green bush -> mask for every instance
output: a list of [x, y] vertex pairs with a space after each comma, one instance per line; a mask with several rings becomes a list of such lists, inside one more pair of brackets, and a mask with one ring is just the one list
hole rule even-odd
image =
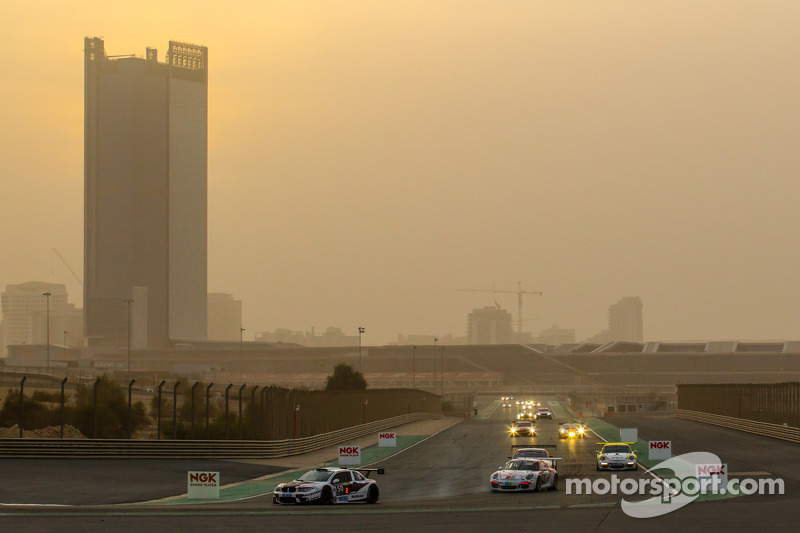
[[[92, 438], [126, 438], [128, 434], [128, 403], [127, 390], [112, 380], [102, 377], [97, 387], [97, 425], [95, 429], [94, 404], [94, 385], [78, 385], [76, 391], [76, 406], [67, 408], [66, 417], [70, 424], [76, 427], [86, 436]], [[131, 428], [133, 433], [147, 424], [148, 419], [143, 402], [138, 401], [132, 405], [131, 414]]]
[[351, 366], [345, 363], [339, 363], [334, 367], [334, 371], [332, 375], [328, 376], [325, 391], [364, 390], [367, 388], [367, 383], [362, 373], [357, 371]]
[[[60, 407], [52, 408], [26, 395], [23, 399], [23, 428], [26, 430], [33, 430], [60, 424]], [[19, 389], [9, 389], [6, 397], [0, 410], [0, 426], [9, 427], [19, 423], [20, 394]]]

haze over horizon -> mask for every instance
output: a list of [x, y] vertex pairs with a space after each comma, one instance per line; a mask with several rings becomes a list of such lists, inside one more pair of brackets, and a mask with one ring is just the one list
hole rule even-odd
[[4, 198], [0, 287], [35, 280], [67, 284], [71, 301], [82, 306], [81, 287], [51, 249], [56, 248], [80, 275], [83, 255], [83, 36], [104, 36], [107, 53], [144, 55], [146, 46], [158, 48], [161, 60], [171, 39], [209, 47], [209, 188], [208, 291], [231, 293], [242, 302], [246, 332], [339, 327], [351, 336], [363, 325], [365, 346], [397, 341], [397, 334], [464, 335], [468, 311], [497, 302], [516, 316], [516, 295], [460, 292], [462, 288], [542, 291], [524, 300], [525, 329], [535, 333], [556, 323], [584, 339], [607, 327], [607, 307], [625, 295], [643, 298], [645, 340], [797, 339], [800, 316], [800, 231], [793, 217], [800, 194], [800, 74], [795, 67], [800, 4], [780, 1], [572, 2], [388, 2], [303, 0], [295, 2], [245, 2], [230, 6], [181, 2], [104, 3], [84, 9], [52, 0], [6, 5], [7, 28], [3, 33], [0, 146]]

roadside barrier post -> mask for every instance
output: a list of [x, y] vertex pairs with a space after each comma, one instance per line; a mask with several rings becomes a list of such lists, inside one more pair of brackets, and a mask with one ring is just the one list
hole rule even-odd
[[251, 415], [250, 419], [252, 428], [251, 429], [252, 439], [255, 440], [256, 424], [256, 412], [255, 393], [259, 387], [257, 384], [251, 391]]
[[294, 404], [293, 419], [293, 426], [292, 439], [296, 439], [297, 417], [297, 413], [300, 409], [300, 405], [298, 404]]
[[267, 390], [266, 385], [261, 391], [260, 395], [261, 397], [261, 411], [262, 425], [263, 431], [261, 431], [262, 439], [266, 440], [268, 436], [266, 429], [266, 423], [267, 417], [266, 412], [264, 407], [265, 403], [265, 395], [268, 389]]
[[128, 386], [128, 439], [132, 439], [132, 387], [136, 380], [132, 378]]
[[199, 383], [200, 382], [195, 382], [191, 389], [191, 435], [190, 440], [194, 440], [194, 426], [195, 404], [195, 390]]
[[98, 387], [102, 378], [97, 378], [94, 384], [93, 395], [93, 422], [94, 420], [93, 429], [93, 438], [97, 438], [97, 399]]
[[157, 417], [157, 440], [161, 440], [161, 418], [162, 392], [162, 388], [165, 384], [167, 380], [162, 380], [158, 387], [158, 394]]
[[232, 383], [226, 387], [225, 392], [225, 439], [228, 440], [229, 438], [229, 392], [233, 385]]
[[242, 398], [243, 392], [247, 385], [243, 383], [239, 390], [239, 398], [238, 396], [239, 406], [238, 416], [239, 418], [238, 422], [239, 428], [239, 440], [243, 440], [243, 428], [242, 421], [243, 423], [242, 402]]
[[60, 438], [63, 439], [64, 437], [64, 416], [65, 394], [65, 385], [67, 381], [67, 376], [61, 382], [60, 407]]
[[20, 397], [19, 420], [19, 437], [21, 438], [23, 437], [24, 413], [24, 384], [28, 376], [23, 376], [20, 383]]
[[209, 440], [210, 436], [209, 427], [209, 401], [210, 389], [214, 386], [212, 381], [206, 388], [206, 393], [205, 418], [206, 440]]
[[176, 381], [173, 388], [173, 439], [177, 439], [177, 390], [181, 383], [181, 381]]

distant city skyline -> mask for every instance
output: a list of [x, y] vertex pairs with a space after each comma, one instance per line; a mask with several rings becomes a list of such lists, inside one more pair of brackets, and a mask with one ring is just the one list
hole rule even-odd
[[[722, 10], [708, 1], [570, 3], [566, 2], [408, 2], [395, 6], [357, 0], [344, 7], [320, 0], [251, 4], [246, 8], [144, 0], [131, 10], [111, 1], [83, 9], [52, 0], [4, 5], [9, 26], [0, 37], [9, 53], [0, 57], [2, 110], [3, 252], [0, 256], [1, 286], [35, 280], [64, 284], [72, 296], [83, 290], [52, 249], [57, 249], [75, 272], [83, 272], [83, 37], [103, 35], [110, 55], [146, 57], [146, 46], [165, 52], [168, 40], [201, 43], [211, 49], [208, 106], [207, 292], [229, 293], [241, 301], [244, 333], [285, 328], [298, 331], [335, 325], [349, 335], [366, 326], [363, 342], [378, 345], [396, 341], [398, 333], [466, 336], [465, 313], [495, 303], [492, 296], [455, 291], [459, 287], [515, 289], [519, 283], [544, 294], [523, 302], [523, 328], [536, 332], [556, 324], [584, 339], [607, 328], [607, 307], [623, 295], [638, 295], [647, 306], [646, 339], [790, 339], [800, 337], [800, 258], [793, 215], [800, 192], [797, 124], [799, 72], [786, 66], [794, 63], [799, 3], [729, 1]], [[516, 317], [516, 296], [503, 293], [496, 301]]]

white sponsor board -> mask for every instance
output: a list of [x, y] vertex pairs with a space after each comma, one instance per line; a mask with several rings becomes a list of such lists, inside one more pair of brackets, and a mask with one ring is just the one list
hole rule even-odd
[[361, 450], [360, 446], [339, 446], [338, 463], [341, 466], [359, 466], [361, 463]]
[[396, 440], [397, 436], [396, 432], [383, 432], [379, 433], [379, 447], [396, 447], [397, 445]]
[[714, 493], [712, 494], [720, 493], [724, 494], [728, 483], [728, 464], [716, 463], [718, 464], [696, 464], [696, 477], [700, 486], [700, 493]]
[[620, 442], [631, 442], [636, 443], [638, 439], [638, 428], [620, 428]]
[[649, 448], [649, 460], [665, 460], [671, 458], [671, 441], [649, 441], [648, 450]]
[[187, 483], [188, 483], [187, 493], [189, 499], [204, 500], [219, 499], [220, 477], [219, 472], [197, 471], [188, 471]]

